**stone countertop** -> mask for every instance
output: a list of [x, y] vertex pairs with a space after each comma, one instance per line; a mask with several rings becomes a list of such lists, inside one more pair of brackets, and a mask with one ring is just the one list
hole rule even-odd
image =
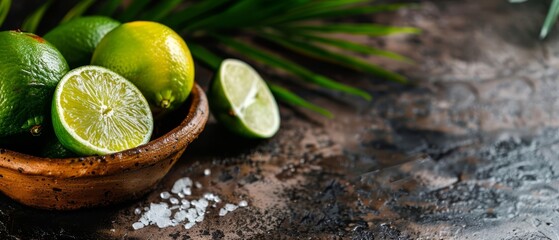
[[[557, 28], [545, 41], [538, 40], [539, 29], [547, 11], [546, 4], [538, 1], [516, 4], [501, 0], [421, 1], [417, 8], [373, 16], [375, 22], [420, 27], [424, 32], [416, 36], [397, 36], [379, 39], [357, 39], [410, 56], [416, 63], [411, 65], [370, 58], [375, 62], [408, 76], [414, 85], [400, 86], [329, 65], [312, 65], [313, 69], [372, 92], [375, 98], [370, 102], [326, 91], [296, 90], [301, 94], [334, 111], [335, 118], [327, 119], [307, 111], [281, 106], [282, 128], [273, 139], [261, 141], [243, 140], [228, 134], [212, 118], [203, 133], [153, 192], [138, 200], [109, 207], [63, 212], [37, 210], [22, 206], [5, 197], [0, 197], [0, 235], [4, 239], [275, 239], [279, 238], [324, 239], [559, 239], [559, 63], [559, 32]], [[209, 192], [219, 195], [224, 202], [235, 203], [246, 199], [248, 207], [238, 209], [222, 217], [218, 216], [218, 208], [210, 208], [205, 220], [187, 231], [182, 225], [160, 229], [153, 225], [134, 231], [131, 225], [140, 218], [133, 211], [161, 201], [160, 193], [171, 189], [175, 181], [184, 176], [201, 183], [202, 189], [193, 188], [193, 197]], [[212, 75], [200, 66], [197, 79], [204, 85]], [[206, 168], [212, 172], [209, 176], [203, 175]]]

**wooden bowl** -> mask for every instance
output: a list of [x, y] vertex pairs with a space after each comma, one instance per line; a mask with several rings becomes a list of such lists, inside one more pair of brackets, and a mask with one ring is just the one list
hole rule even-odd
[[136, 148], [108, 155], [73, 158], [54, 159], [37, 157], [5, 149], [0, 149], [0, 191], [15, 200], [25, 205], [46, 209], [66, 210], [105, 205], [138, 198], [154, 188], [157, 183], [166, 175], [190, 143], [197, 138], [204, 128], [209, 116], [208, 103], [203, 90], [196, 84], [184, 108], [188, 113], [179, 125], [160, 137]]

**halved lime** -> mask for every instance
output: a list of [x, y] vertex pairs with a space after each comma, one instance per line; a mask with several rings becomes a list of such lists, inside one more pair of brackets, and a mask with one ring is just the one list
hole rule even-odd
[[280, 124], [280, 119], [278, 107], [276, 102], [268, 87], [259, 74], [248, 64], [239, 60], [233, 59], [226, 59], [221, 63], [220, 68], [212, 84], [210, 91], [210, 106], [214, 115], [221, 123], [230, 130], [243, 136], [257, 138], [268, 138], [274, 135], [278, 131]]
[[120, 75], [102, 67], [94, 66], [84, 66], [68, 72], [62, 79], [56, 89], [53, 100], [52, 111], [53, 126], [57, 137], [65, 147], [81, 155], [106, 154], [120, 151], [136, 147], [149, 141], [153, 128], [153, 118], [148, 103], [137, 87]]

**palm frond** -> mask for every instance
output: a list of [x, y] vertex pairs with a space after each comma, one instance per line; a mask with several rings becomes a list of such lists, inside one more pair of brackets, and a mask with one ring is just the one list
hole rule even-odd
[[297, 107], [302, 107], [310, 110], [329, 118], [333, 118], [335, 116], [331, 112], [324, 108], [318, 106], [309, 102], [287, 89], [273, 84], [269, 84], [270, 89], [276, 98], [280, 99], [279, 100]]
[[210, 68], [215, 71], [218, 70], [219, 67], [223, 59], [214, 54], [210, 51], [202, 46], [199, 45], [195, 43], [189, 43], [188, 46], [191, 52], [194, 57], [195, 58], [203, 63]]
[[[294, 106], [298, 107], [302, 107], [310, 110], [329, 118], [333, 118], [333, 114], [327, 110], [321, 107], [311, 103], [304, 99], [287, 89], [274, 84], [268, 84], [273, 94], [277, 98], [281, 101]], [[217, 71], [223, 59], [214, 54], [207, 49], [197, 44], [190, 43], [189, 48], [194, 57], [213, 70]]]
[[234, 49], [238, 52], [256, 61], [278, 68], [285, 70], [293, 74], [310, 83], [329, 89], [343, 92], [364, 98], [364, 99], [368, 100], [372, 99], [371, 95], [364, 91], [338, 82], [327, 77], [313, 72], [297, 64], [269, 52], [265, 50], [248, 45], [227, 37], [216, 35], [212, 35], [221, 42]]
[[397, 53], [376, 48], [371, 46], [360, 44], [345, 40], [335, 38], [331, 37], [326, 37], [298, 32], [298, 33], [284, 33], [283, 34], [291, 35], [300, 39], [307, 42], [311, 42], [314, 44], [323, 44], [337, 48], [351, 51], [357, 53], [372, 55], [378, 56], [408, 63], [413, 63], [413, 60], [406, 57]]
[[342, 2], [337, 4], [332, 6], [332, 3], [326, 2], [322, 2], [321, 5], [329, 5], [326, 9], [325, 7], [311, 6], [293, 10], [275, 18], [271, 21], [265, 23], [272, 25], [289, 22], [320, 18], [321, 19], [339, 18], [344, 17], [367, 14], [371, 14], [380, 12], [395, 11], [405, 7], [410, 7], [415, 5], [407, 4], [384, 4], [372, 6], [355, 5], [351, 5]]
[[387, 26], [372, 24], [330, 24], [326, 25], [294, 25], [286, 27], [291, 29], [299, 31], [315, 32], [328, 33], [341, 33], [356, 34], [372, 36], [378, 37], [379, 36], [384, 36], [396, 34], [417, 34], [421, 32], [419, 29], [411, 27], [401, 27]]
[[183, 0], [163, 0], [158, 3], [155, 7], [146, 11], [142, 14], [141, 13], [140, 19], [150, 20], [155, 21], [159, 21], [166, 16], [176, 8], [182, 1]]
[[11, 5], [11, 0], [0, 0], [0, 25], [1, 27], [3, 23], [9, 12]]
[[63, 18], [60, 23], [63, 23], [78, 17], [82, 16], [85, 11], [94, 3], [95, 3], [95, 0], [82, 0], [73, 7], [68, 12]]
[[[87, 11], [93, 10], [92, 14], [109, 16], [124, 22], [135, 20], [147, 20], [158, 21], [169, 26], [182, 35], [188, 44], [195, 59], [214, 69], [218, 68], [223, 57], [208, 50], [207, 39], [217, 40], [218, 45], [213, 47], [222, 52], [226, 49], [234, 51], [238, 55], [269, 67], [277, 69], [309, 83], [304, 86], [314, 86], [357, 96], [367, 100], [373, 99], [369, 93], [313, 71], [291, 60], [291, 54], [277, 54], [278, 48], [270, 49], [272, 43], [299, 55], [319, 61], [330, 62], [339, 66], [378, 76], [383, 79], [403, 83], [408, 81], [403, 75], [387, 70], [357, 55], [373, 55], [407, 63], [413, 63], [410, 59], [396, 53], [337, 37], [341, 34], [352, 34], [370, 37], [378, 37], [396, 34], [419, 34], [421, 30], [413, 27], [387, 26], [360, 21], [347, 23], [344, 19], [356, 16], [364, 16], [380, 12], [395, 11], [402, 8], [416, 6], [412, 4], [373, 4], [371, 0], [291, 0], [273, 1], [251, 0], [164, 0], [160, 1], [144, 0], [105, 0], [103, 4], [91, 10], [96, 0], [81, 0], [68, 11], [61, 21], [64, 22], [82, 15]], [[296, 106], [306, 108], [328, 117], [332, 114], [322, 107], [317, 106], [298, 96], [288, 88], [268, 82], [273, 92], [280, 101]], [[52, 2], [61, 0], [49, 0], [24, 20], [23, 30], [34, 32], [38, 27], [45, 12]], [[9, 10], [11, 0], [0, 0], [0, 25]], [[555, 19], [558, 13], [554, 11]]]
[[553, 0], [553, 1], [548, 11], [548, 13], [541, 30], [540, 33], [540, 39], [541, 39], [545, 38], [548, 34], [550, 30], [556, 22], [559, 15], [559, 0]]
[[51, 4], [52, 4], [53, 0], [49, 0], [41, 6], [25, 19], [22, 25], [22, 30], [25, 31], [34, 33], [39, 25], [46, 11]]
[[[559, 15], [559, 0], [553, 0], [548, 10], [548, 12], [540, 31], [539, 37], [542, 39], [546, 38], [551, 30], [555, 24]], [[510, 3], [522, 3], [528, 1], [526, 0], [509, 0]]]
[[98, 10], [97, 14], [102, 15], [109, 16], [113, 16], [115, 12], [121, 4], [123, 0], [107, 0], [103, 6]]
[[136, 16], [140, 14], [140, 13], [150, 2], [150, 0], [135, 0], [122, 12], [118, 18], [121, 22], [126, 22], [134, 20]]
[[273, 42], [294, 51], [314, 58], [333, 63], [346, 66], [346, 67], [380, 76], [388, 80], [401, 83], [407, 83], [406, 78], [398, 74], [386, 70], [376, 65], [364, 61], [355, 57], [332, 52], [316, 46], [307, 42], [288, 37], [284, 35], [279, 35], [264, 33], [259, 34], [269, 41]]
[[211, 11], [231, 1], [232, 0], [213, 0], [209, 1], [201, 1], [190, 5], [181, 11], [177, 12], [176, 14], [172, 14], [165, 17], [160, 21], [176, 29], [182, 26], [184, 29], [184, 26], [189, 25], [190, 21], [191, 20], [199, 16], [206, 14]]

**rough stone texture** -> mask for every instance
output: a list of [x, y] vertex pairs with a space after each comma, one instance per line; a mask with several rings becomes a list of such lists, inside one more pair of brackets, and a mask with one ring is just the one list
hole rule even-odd
[[[111, 207], [70, 212], [54, 212], [40, 211], [21, 206], [4, 197], [0, 203], [0, 234], [5, 239], [275, 239], [527, 239], [559, 239], [559, 109], [558, 31], [553, 32], [546, 41], [538, 41], [537, 36], [546, 11], [547, 3], [536, 1], [513, 5], [501, 0], [470, 1], [424, 1], [418, 8], [374, 16], [377, 22], [421, 27], [425, 31], [419, 36], [398, 36], [382, 39], [356, 39], [397, 51], [414, 59], [416, 65], [407, 65], [371, 58], [410, 77], [415, 86], [398, 86], [328, 65], [311, 66], [319, 71], [371, 91], [376, 98], [369, 102], [329, 92], [312, 93], [300, 89], [300, 93], [329, 108], [336, 114], [336, 118], [329, 120], [305, 111], [282, 107], [282, 129], [274, 139], [263, 141], [246, 141], [227, 134], [213, 121], [154, 192], [137, 201]], [[203, 190], [192, 189], [196, 198], [205, 192], [217, 193], [226, 202], [248, 201], [250, 205], [218, 218], [218, 210], [212, 210], [203, 222], [186, 231], [182, 226], [161, 229], [151, 226], [134, 232], [131, 226], [139, 217], [133, 214], [135, 208], [142, 208], [159, 199], [159, 192], [170, 190], [175, 180], [187, 176], [204, 184]], [[199, 82], [208, 81], [210, 73], [199, 71]], [[210, 168], [212, 175], [204, 177], [203, 170]]]

